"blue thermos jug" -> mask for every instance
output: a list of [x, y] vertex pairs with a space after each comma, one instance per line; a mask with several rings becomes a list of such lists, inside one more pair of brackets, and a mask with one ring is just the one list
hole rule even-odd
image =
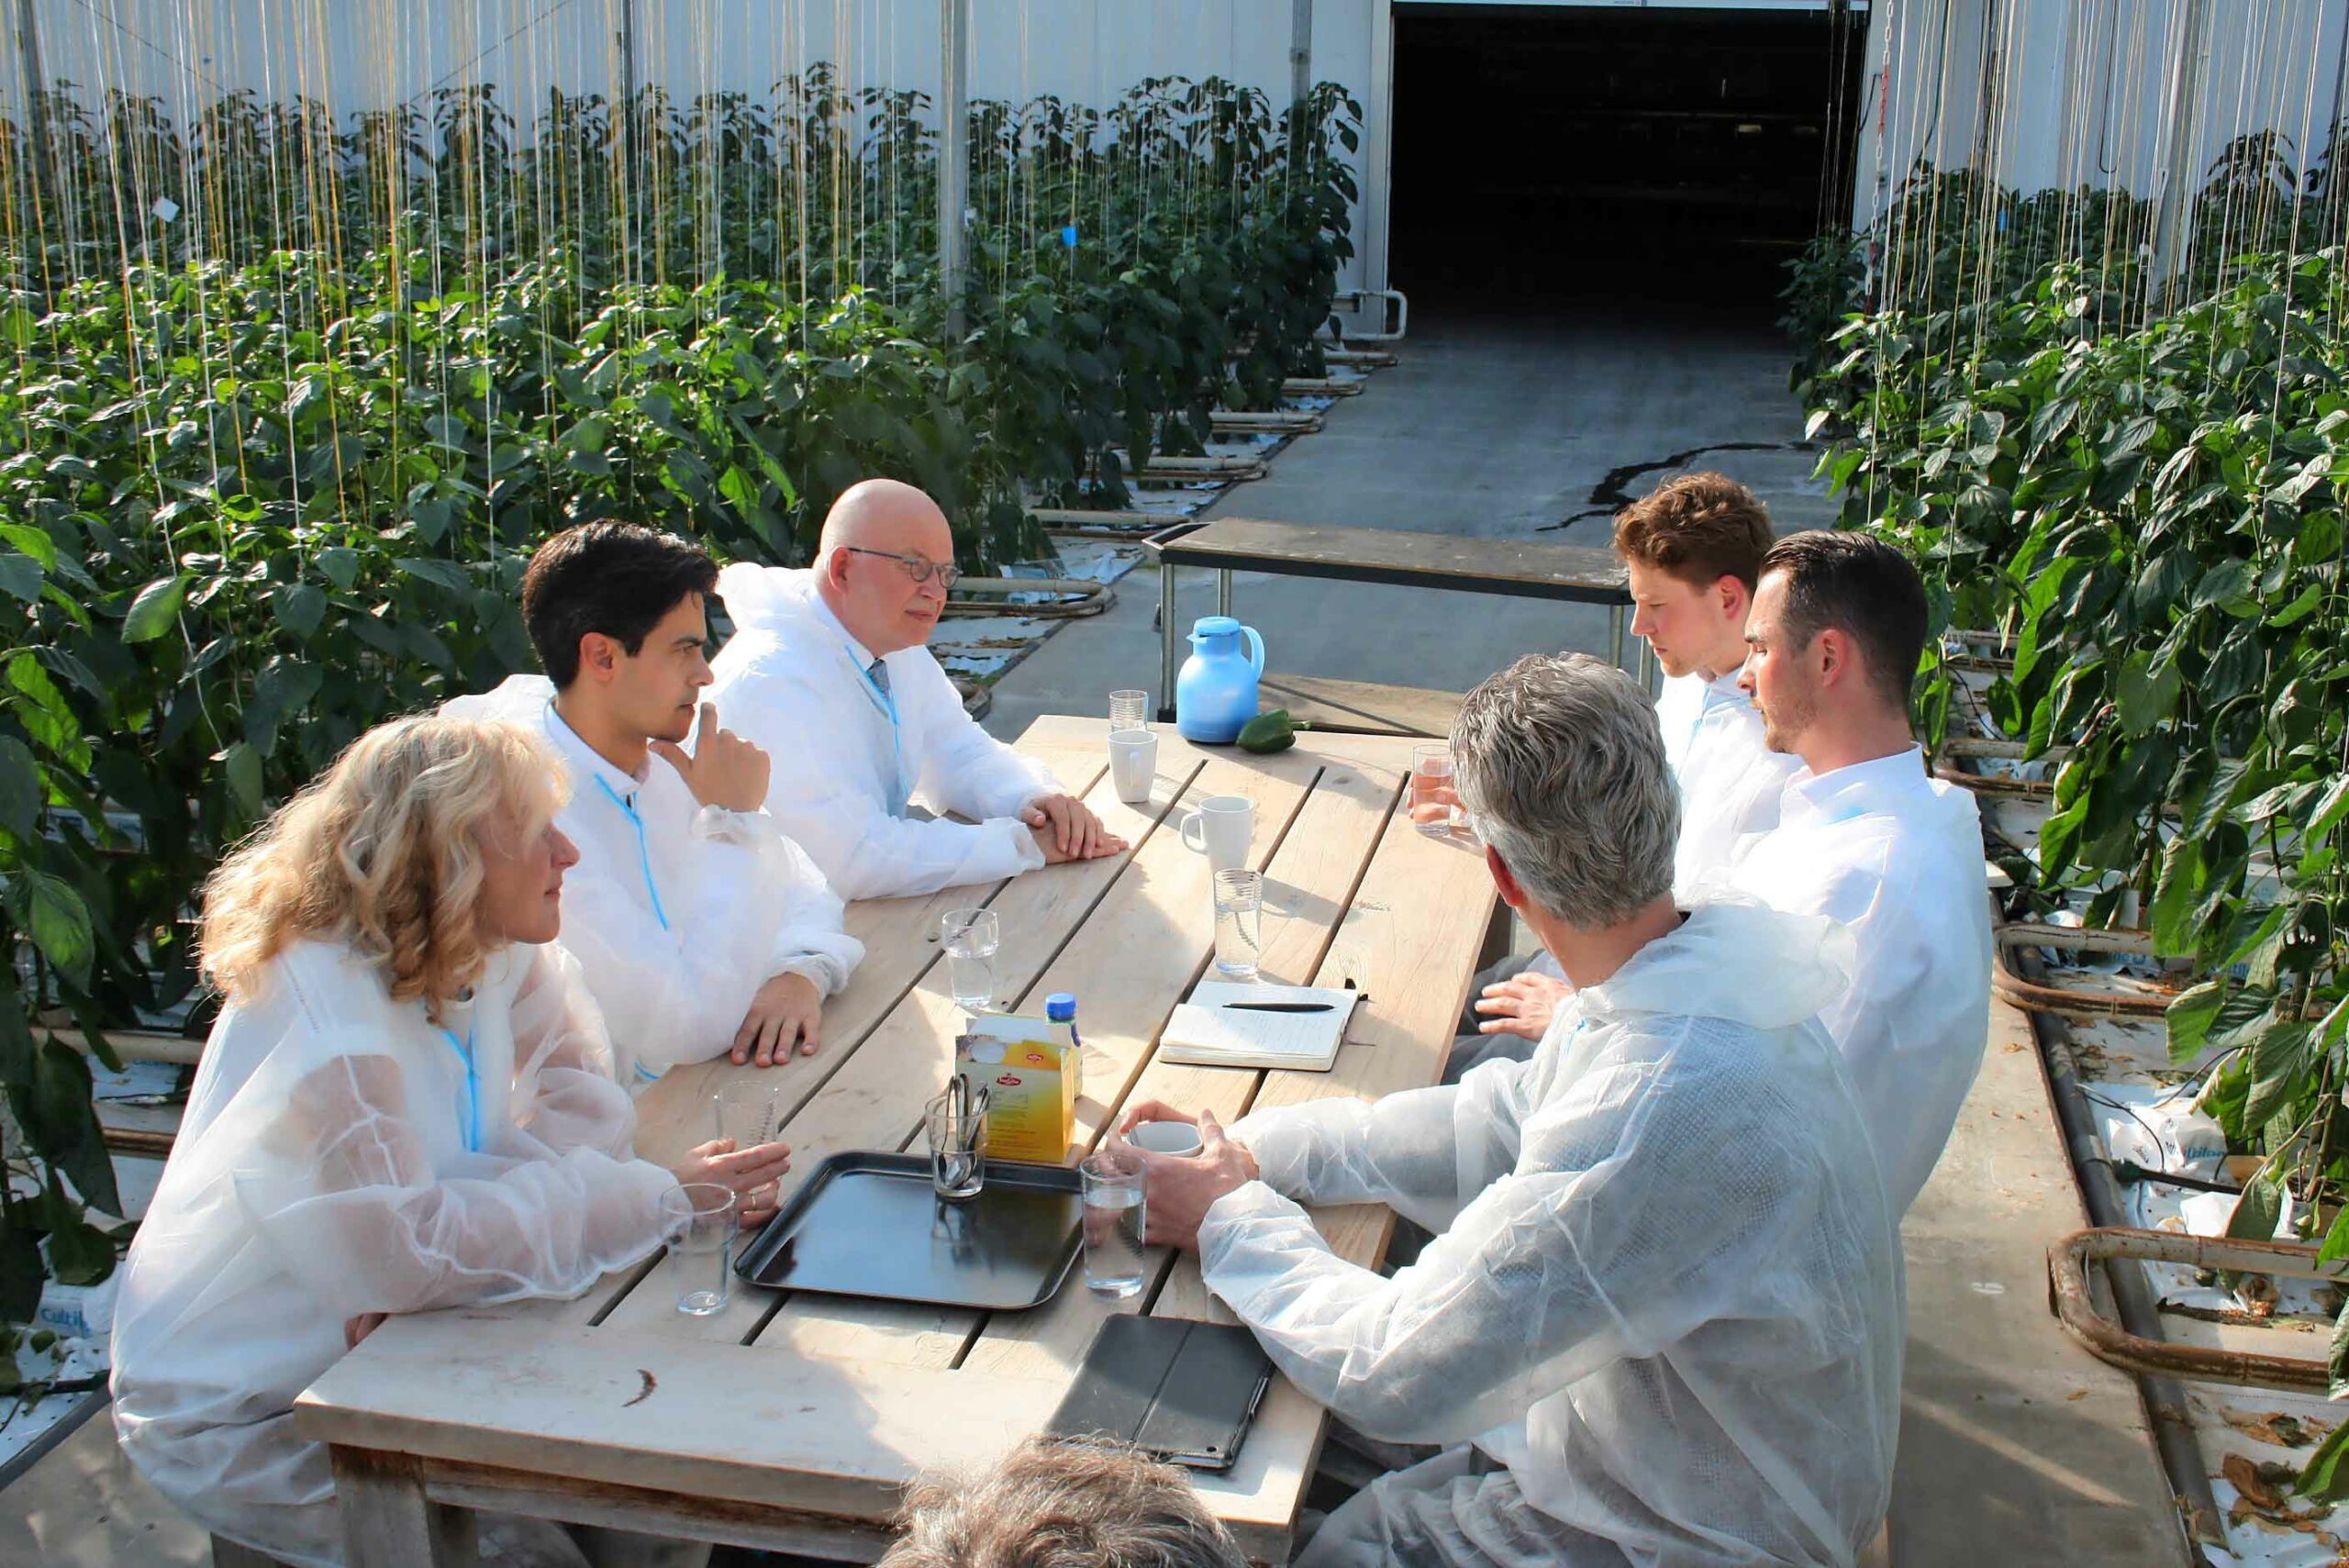
[[[1258, 709], [1259, 681], [1264, 663], [1264, 643], [1256, 630], [1226, 615], [1198, 618], [1188, 639], [1194, 650], [1180, 670], [1174, 692], [1177, 731], [1186, 740], [1209, 743], [1231, 743]], [[1241, 651], [1243, 637], [1250, 651]]]

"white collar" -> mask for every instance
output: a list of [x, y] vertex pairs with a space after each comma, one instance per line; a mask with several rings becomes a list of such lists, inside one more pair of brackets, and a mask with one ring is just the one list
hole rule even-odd
[[1787, 784], [1781, 818], [1788, 822], [1803, 817], [1838, 822], [1874, 813], [1896, 811], [1902, 803], [1931, 794], [1921, 746], [1913, 745], [1906, 750], [1817, 774], [1806, 767], [1797, 773]]
[[562, 753], [574, 776], [600, 777], [607, 788], [623, 800], [631, 800], [645, 780], [624, 772], [589, 744], [566, 722], [551, 695], [545, 704], [545, 731]]
[[868, 671], [874, 662], [885, 659], [886, 655], [876, 655], [851, 633], [818, 592], [811, 592], [810, 601], [815, 610], [842, 641], [860, 671]]

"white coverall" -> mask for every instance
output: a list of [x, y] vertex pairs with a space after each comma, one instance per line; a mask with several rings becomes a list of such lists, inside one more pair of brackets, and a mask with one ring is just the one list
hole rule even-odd
[[467, 1002], [444, 1008], [445, 1029], [429, 1022], [422, 1001], [393, 1002], [377, 967], [338, 942], [299, 941], [269, 964], [255, 995], [225, 1009], [207, 1041], [173, 1155], [127, 1258], [113, 1335], [113, 1411], [123, 1451], [159, 1489], [211, 1530], [305, 1568], [335, 1568], [344, 1558], [327, 1450], [296, 1433], [294, 1399], [344, 1353], [347, 1318], [578, 1293], [659, 1244], [658, 1201], [677, 1184], [669, 1171], [632, 1157], [633, 1103], [613, 1082], [599, 1021], [567, 958], [551, 947], [511, 947], [494, 956]]
[[[815, 861], [836, 891], [848, 899], [910, 895], [1007, 877], [1044, 864], [1043, 853], [1018, 812], [1060, 787], [1046, 770], [992, 737], [967, 715], [948, 676], [925, 647], [907, 648], [885, 656], [885, 682], [871, 673], [874, 656], [852, 638], [818, 595], [814, 572], [736, 563], [721, 572], [717, 590], [738, 630], [712, 662], [718, 679], [708, 694], [724, 723], [768, 750], [774, 760], [767, 808]], [[915, 818], [907, 809], [918, 795], [936, 818]], [[973, 818], [967, 823], [941, 819], [949, 812]]]
[[[1896, 1225], [1839, 1058], [1814, 1018], [1847, 984], [1850, 940], [1830, 922], [1722, 902], [1701, 906], [1607, 980], [1567, 999], [1531, 1060], [1487, 1062], [1455, 1084], [1363, 1100], [1331, 1099], [1252, 1115], [1233, 1126], [1264, 1175], [1218, 1200], [1198, 1232], [1203, 1274], [1303, 1392], [1372, 1438], [1472, 1446], [1383, 1478], [1332, 1515], [1298, 1561], [1300, 1568], [1343, 1564], [1669, 1565], [1851, 1562], [1884, 1517], [1894, 1461], [1906, 1311]], [[1299, 1204], [1383, 1202], [1437, 1233], [1415, 1262], [1386, 1278], [1332, 1255]]]
[[[1784, 785], [1800, 767], [1800, 758], [1771, 751], [1764, 742], [1762, 716], [1737, 684], [1742, 666], [1709, 682], [1696, 673], [1665, 679], [1654, 707], [1679, 798], [1681, 823], [1675, 845], [1674, 887], [1684, 903], [1702, 899], [1724, 884], [1739, 854], [1756, 837], [1776, 827]], [[1564, 980], [1555, 958], [1545, 951], [1525, 957], [1506, 957], [1475, 976], [1445, 1081], [1453, 1082], [1484, 1061], [1531, 1056], [1534, 1042], [1512, 1033], [1482, 1034], [1473, 1006], [1486, 985], [1528, 972]]]
[[1822, 1012], [1874, 1137], [1896, 1218], [1905, 1213], [1931, 1175], [1981, 1062], [1987, 1040], [1991, 942], [1978, 813], [1969, 792], [1929, 777], [1920, 747], [1817, 775], [1801, 770], [1785, 790], [1778, 829], [1752, 844], [1734, 868], [1733, 884], [1776, 908], [1834, 918], [1851, 928], [1857, 946], [1854, 984]]
[[453, 699], [442, 710], [451, 716], [507, 720], [546, 735], [565, 763], [572, 793], [556, 823], [579, 849], [581, 861], [565, 877], [560, 943], [577, 957], [612, 1039], [620, 1083], [638, 1093], [672, 1065], [708, 1060], [729, 1050], [758, 988], [777, 973], [804, 973], [828, 996], [841, 990], [863, 955], [863, 945], [842, 930], [843, 905], [815, 865], [766, 811], [740, 813], [700, 806], [674, 766], [649, 755], [641, 777], [631, 777], [589, 747], [553, 709], [551, 684], [543, 676], [515, 675], [486, 695]]
[[1799, 757], [1771, 751], [1765, 742], [1762, 716], [1737, 683], [1742, 670], [1734, 668], [1709, 682], [1698, 674], [1665, 679], [1655, 710], [1680, 797], [1682, 817], [1675, 861], [1675, 886], [1687, 898], [1726, 873], [1746, 840], [1776, 827], [1783, 787], [1801, 766]]

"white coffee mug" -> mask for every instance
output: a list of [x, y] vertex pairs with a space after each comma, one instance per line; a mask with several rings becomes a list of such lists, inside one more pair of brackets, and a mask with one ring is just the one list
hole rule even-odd
[[1174, 1156], [1187, 1156], [1198, 1153], [1203, 1147], [1203, 1140], [1197, 1127], [1178, 1121], [1149, 1121], [1137, 1124], [1125, 1136], [1128, 1142], [1151, 1152]]
[[1150, 800], [1155, 774], [1155, 758], [1159, 738], [1152, 731], [1140, 730], [1113, 733], [1108, 741], [1113, 784], [1119, 800], [1129, 804], [1145, 804]]
[[1186, 815], [1181, 828], [1184, 842], [1194, 851], [1207, 855], [1214, 871], [1246, 869], [1253, 823], [1253, 802], [1243, 796], [1222, 795], [1205, 798], [1197, 809]]

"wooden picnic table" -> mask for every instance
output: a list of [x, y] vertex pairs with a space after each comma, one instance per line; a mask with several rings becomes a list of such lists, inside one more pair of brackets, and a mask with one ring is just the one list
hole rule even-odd
[[[1163, 727], [1152, 802], [1120, 804], [1106, 773], [1105, 722], [1045, 717], [1019, 742], [1132, 844], [1127, 854], [922, 897], [861, 901], [847, 917], [868, 953], [850, 985], [826, 1006], [819, 1053], [765, 1070], [718, 1062], [672, 1071], [640, 1100], [639, 1152], [665, 1163], [714, 1133], [711, 1094], [727, 1080], [763, 1071], [781, 1088], [782, 1136], [795, 1151], [785, 1195], [829, 1153], [915, 1144], [923, 1105], [947, 1077], [957, 1017], [935, 935], [942, 910], [982, 902], [1001, 916], [997, 1004], [1037, 1014], [1047, 993], [1075, 992], [1085, 1052], [1075, 1160], [1130, 1102], [1152, 1097], [1233, 1118], [1249, 1109], [1345, 1094], [1371, 1096], [1436, 1083], [1496, 905], [1481, 854], [1468, 840], [1421, 835], [1400, 808], [1410, 742], [1385, 736], [1314, 734], [1273, 757], [1191, 745]], [[328, 1372], [298, 1402], [300, 1429], [331, 1446], [354, 1568], [466, 1562], [473, 1508], [868, 1562], [883, 1552], [904, 1484], [925, 1466], [984, 1466], [1042, 1427], [1066, 1389], [1099, 1321], [1115, 1311], [1231, 1320], [1204, 1289], [1195, 1259], [1152, 1249], [1148, 1289], [1123, 1303], [1096, 1299], [1074, 1273], [1052, 1301], [1027, 1312], [995, 1314], [735, 1285], [729, 1307], [706, 1318], [678, 1315], [670, 1263], [660, 1258], [613, 1275], [579, 1298], [395, 1318]], [[1181, 842], [1179, 809], [1230, 793], [1257, 803], [1252, 862], [1267, 873], [1263, 973], [1268, 982], [1355, 984], [1369, 994], [1330, 1073], [1181, 1067], [1156, 1059], [1157, 1033], [1213, 950], [1208, 862]], [[1196, 1476], [1198, 1488], [1256, 1562], [1286, 1562], [1294, 1518], [1317, 1459], [1327, 1415], [1277, 1376], [1231, 1472]], [[1394, 1220], [1383, 1206], [1319, 1210], [1315, 1218], [1337, 1252], [1366, 1266], [1382, 1257]]]

